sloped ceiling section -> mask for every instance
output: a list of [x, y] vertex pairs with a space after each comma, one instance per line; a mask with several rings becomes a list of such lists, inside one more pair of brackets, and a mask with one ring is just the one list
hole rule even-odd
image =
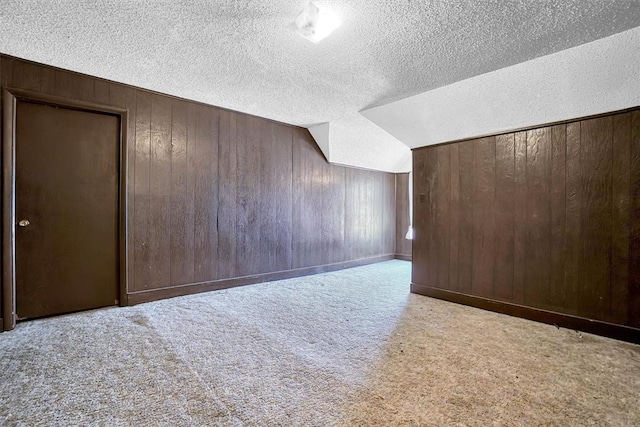
[[324, 123], [318, 125], [309, 127], [308, 129], [310, 133], [323, 153], [326, 159], [330, 159], [330, 139], [329, 141], [330, 123]]
[[363, 111], [363, 115], [411, 148], [429, 145], [540, 124], [565, 120], [633, 107], [640, 106], [640, 27], [586, 44], [449, 85], [382, 106]]
[[330, 162], [395, 172], [408, 170], [411, 159], [409, 147], [358, 112], [366, 110], [616, 34], [640, 25], [640, 2], [636, 0], [511, 0], [489, 1], [467, 0], [314, 0], [317, 6], [331, 11], [343, 24], [319, 44], [314, 44], [298, 35], [289, 27], [308, 0], [27, 0], [1, 0], [0, 5], [0, 52], [18, 57], [304, 127], [329, 123], [328, 139], [318, 141]]

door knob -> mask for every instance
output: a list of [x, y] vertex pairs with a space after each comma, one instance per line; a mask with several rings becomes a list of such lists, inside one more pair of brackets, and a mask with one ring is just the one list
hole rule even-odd
[[22, 219], [24, 220], [20, 220], [18, 224], [21, 227], [28, 227], [26, 226], [30, 225], [30, 221], [26, 219]]

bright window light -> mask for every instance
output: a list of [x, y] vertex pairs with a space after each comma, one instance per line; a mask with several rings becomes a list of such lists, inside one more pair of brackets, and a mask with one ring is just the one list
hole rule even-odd
[[295, 29], [298, 34], [314, 43], [318, 43], [341, 25], [341, 22], [335, 14], [325, 9], [321, 9], [312, 2], [308, 2], [306, 6], [291, 25]]

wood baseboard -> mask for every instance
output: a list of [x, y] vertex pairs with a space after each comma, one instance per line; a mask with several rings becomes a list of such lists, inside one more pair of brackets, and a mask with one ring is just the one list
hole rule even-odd
[[395, 254], [395, 259], [403, 260], [408, 261], [412, 261], [412, 255], [402, 254]]
[[134, 305], [163, 299], [228, 288], [271, 281], [280, 280], [334, 271], [390, 260], [395, 258], [395, 254], [389, 254], [380, 256], [324, 265], [289, 270], [225, 279], [147, 290], [128, 293], [126, 300], [123, 305]]
[[553, 325], [568, 329], [577, 330], [633, 343], [640, 344], [640, 329], [622, 325], [584, 318], [525, 306], [460, 293], [412, 283], [410, 288], [412, 293], [418, 294], [478, 308]]

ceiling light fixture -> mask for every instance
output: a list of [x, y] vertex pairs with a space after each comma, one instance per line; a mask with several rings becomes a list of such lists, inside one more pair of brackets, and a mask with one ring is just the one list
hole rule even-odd
[[334, 14], [327, 10], [321, 9], [313, 3], [310, 0], [305, 7], [290, 26], [300, 35], [316, 44], [329, 35], [333, 31], [341, 25], [341, 21]]

